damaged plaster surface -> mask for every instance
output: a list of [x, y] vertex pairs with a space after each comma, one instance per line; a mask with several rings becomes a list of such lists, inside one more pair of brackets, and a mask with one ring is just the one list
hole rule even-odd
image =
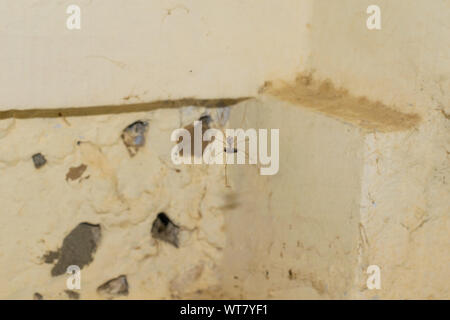
[[[253, 1], [232, 0], [222, 7], [211, 1], [181, 1], [182, 7], [171, 7], [163, 0], [133, 4], [118, 0], [111, 0], [110, 19], [104, 19], [105, 8], [100, 1], [86, 1], [92, 24], [70, 37], [64, 27], [64, 15], [45, 21], [36, 21], [50, 12], [63, 12], [69, 1], [41, 1], [25, 6], [19, 1], [2, 1], [7, 10], [0, 20], [2, 48], [0, 52], [0, 192], [0, 298], [15, 299], [124, 299], [191, 298], [362, 299], [449, 298], [449, 214], [450, 96], [449, 1], [400, 1], [377, 0], [383, 11], [383, 30], [371, 32], [365, 28], [367, 0], [290, 0], [274, 5], [272, 0], [260, 0], [256, 11]], [[280, 128], [280, 172], [272, 177], [260, 177], [255, 166], [171, 166], [169, 135], [175, 128], [189, 128], [209, 110], [215, 127], [229, 127]], [[72, 262], [82, 265], [82, 290], [68, 290], [63, 269]], [[368, 290], [366, 283], [368, 265], [381, 267], [381, 290]], [[318, 81], [304, 75], [289, 83], [286, 79], [311, 69]], [[257, 93], [264, 81], [285, 79], [279, 87], [275, 81]], [[86, 241], [79, 248], [71, 242], [81, 234]], [[256, 99], [214, 99], [243, 96]], [[230, 109], [205, 110], [237, 104]]]
[[[200, 298], [275, 299], [448, 298], [448, 285], [440, 279], [448, 278], [448, 159], [448, 136], [443, 132], [437, 135], [433, 125], [413, 113], [403, 113], [390, 106], [355, 97], [329, 83], [317, 83], [311, 78], [302, 76], [286, 88], [266, 87], [257, 98], [240, 100], [233, 106], [211, 108], [192, 106], [158, 109], [146, 112], [73, 117], [1, 120], [0, 169], [3, 173], [0, 179], [2, 242], [0, 259], [2, 279], [12, 279], [1, 284], [0, 293], [4, 298], [44, 299], [155, 299]], [[280, 128], [280, 172], [273, 176], [259, 176], [257, 165], [229, 166], [188, 165], [179, 167], [172, 164], [170, 136], [174, 129], [189, 128], [198, 119], [205, 128]], [[81, 267], [82, 290], [67, 290], [64, 271], [71, 263]], [[374, 263], [382, 268], [382, 290], [370, 291], [366, 285], [366, 268]], [[433, 123], [448, 126], [448, 119], [437, 112]], [[36, 167], [35, 154], [45, 155], [45, 165]], [[383, 111], [374, 115], [362, 101]], [[336, 110], [328, 107], [332, 99], [341, 106]], [[416, 270], [430, 272], [421, 276], [413, 275]], [[7, 151], [13, 145], [15, 153]]]
[[[204, 114], [205, 107], [191, 107], [157, 110], [148, 112], [84, 117], [17, 119], [1, 120], [0, 194], [2, 206], [0, 218], [2, 227], [0, 258], [0, 297], [12, 299], [68, 299], [119, 298], [142, 299], [204, 297], [209, 298], [222, 296], [217, 269], [225, 242], [223, 211], [222, 207], [226, 207], [228, 190], [225, 186], [223, 166], [191, 166], [175, 167], [170, 160], [170, 151], [174, 144], [169, 141], [172, 130], [187, 125]], [[145, 135], [145, 140], [131, 154], [122, 136], [136, 121], [146, 121], [145, 130], [136, 130]], [[82, 281], [81, 290], [66, 291], [66, 268], [70, 265], [78, 265], [81, 269]], [[45, 154], [46, 164], [37, 169], [31, 156], [40, 153]]]
[[[333, 296], [346, 292], [341, 298], [398, 299], [445, 299], [450, 296], [448, 279], [450, 279], [449, 267], [450, 257], [448, 249], [450, 245], [450, 208], [449, 204], [450, 188], [448, 181], [450, 170], [449, 150], [450, 146], [450, 125], [446, 116], [437, 110], [421, 116], [412, 112], [406, 113], [395, 107], [372, 101], [364, 97], [356, 97], [342, 89], [338, 89], [328, 80], [322, 82], [315, 80], [309, 74], [299, 76], [294, 83], [266, 85], [263, 91], [269, 96], [288, 102], [295, 107], [305, 109], [334, 119], [358, 137], [359, 143], [350, 148], [346, 147], [346, 138], [342, 137], [335, 143], [348, 152], [356, 152], [355, 157], [360, 159], [359, 170], [354, 170], [354, 175], [359, 175], [358, 198], [359, 203], [357, 233], [356, 248], [352, 249], [356, 256], [355, 271], [352, 275], [351, 285], [339, 293], [329, 292]], [[382, 268], [382, 290], [369, 290], [366, 283], [367, 277], [366, 270], [372, 264]], [[344, 157], [335, 150], [335, 154], [329, 154], [327, 167], [333, 167]], [[341, 184], [349, 178], [341, 175], [345, 164], [341, 164], [329, 174], [339, 178]], [[338, 135], [323, 124], [322, 129], [333, 135]], [[314, 157], [327, 151], [307, 153]], [[298, 146], [307, 150], [308, 143], [304, 142]], [[342, 210], [330, 208], [334, 215]], [[307, 124], [312, 131], [318, 125]], [[309, 273], [306, 267], [300, 273]], [[329, 201], [333, 199], [330, 195], [325, 197]], [[268, 104], [277, 104], [272, 99]], [[323, 138], [321, 145], [329, 139]], [[331, 241], [330, 245], [335, 245], [336, 241]], [[330, 177], [323, 177], [326, 182]], [[319, 173], [314, 177], [320, 179]], [[293, 111], [286, 110], [286, 114]]]

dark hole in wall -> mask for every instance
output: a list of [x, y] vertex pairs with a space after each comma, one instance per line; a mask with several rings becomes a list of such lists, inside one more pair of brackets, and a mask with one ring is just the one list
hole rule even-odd
[[157, 216], [152, 225], [151, 232], [153, 238], [167, 242], [178, 248], [179, 246], [179, 237], [178, 239], [179, 231], [179, 227], [173, 223], [169, 217], [163, 212], [160, 212]]
[[135, 156], [141, 147], [145, 146], [146, 138], [145, 136], [148, 129], [148, 122], [139, 120], [127, 126], [122, 132], [121, 137], [131, 157]]

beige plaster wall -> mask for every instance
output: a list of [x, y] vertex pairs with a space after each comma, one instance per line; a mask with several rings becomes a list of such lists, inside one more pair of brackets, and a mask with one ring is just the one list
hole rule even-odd
[[[4, 298], [31, 298], [34, 292], [41, 292], [45, 298], [65, 298], [65, 277], [52, 278], [41, 256], [61, 245], [62, 238], [81, 220], [102, 224], [104, 239], [93, 263], [85, 269], [83, 298], [99, 298], [96, 289], [102, 282], [125, 272], [128, 276], [131, 298], [223, 297], [248, 298], [449, 298], [449, 167], [450, 1], [389, 1], [341, 0], [229, 1], [222, 3], [214, 1], [77, 1], [82, 10], [82, 30], [70, 31], [65, 28], [66, 8], [72, 1], [0, 1], [0, 110], [118, 105], [188, 97], [205, 98], [258, 96], [233, 108], [229, 126], [280, 127], [280, 172], [274, 177], [260, 177], [255, 167], [229, 167], [226, 171], [233, 189], [224, 187], [225, 167], [184, 168], [180, 175], [169, 163], [169, 132], [192, 121], [204, 111], [202, 107], [189, 113], [176, 109], [119, 115], [107, 114], [94, 117], [14, 119], [7, 115], [0, 120], [1, 260], [0, 295]], [[289, 82], [304, 70], [313, 70], [314, 79], [330, 79], [335, 85], [349, 90], [352, 97], [364, 96], [362, 114], [357, 103], [347, 110], [345, 103], [360, 100], [333, 100], [333, 90], [324, 109], [320, 96], [297, 97], [278, 94], [276, 98], [257, 93], [265, 81], [278, 80]], [[152, 240], [148, 232], [158, 211], [167, 210], [179, 224], [190, 230], [179, 250]], [[152, 119], [148, 145], [134, 158], [130, 158], [119, 136], [125, 126], [142, 117]], [[379, 100], [391, 110], [417, 115], [412, 125], [393, 127], [382, 107], [371, 119], [365, 112]], [[382, 269], [382, 290], [366, 290], [366, 266], [376, 264]], [[366, 30], [367, 5], [378, 4], [382, 11], [382, 30]], [[81, 163], [87, 163], [89, 179], [67, 183], [64, 176], [69, 169]], [[37, 151], [47, 154], [48, 165], [36, 172], [30, 157]], [[335, 103], [344, 113], [332, 108]], [[78, 139], [87, 142], [78, 147]]]
[[[76, 1], [20, 0], [16, 1], [0, 0], [0, 41], [2, 48], [0, 55], [0, 110], [12, 108], [56, 108], [128, 103], [189, 97], [206, 98], [247, 96], [254, 95], [266, 79], [286, 76], [303, 65], [307, 57], [308, 47], [304, 40], [307, 30], [305, 26], [311, 12], [309, 1], [285, 0], [277, 3], [271, 0], [246, 1], [232, 0], [224, 2], [204, 0], [158, 1], [134, 0], [84, 0]], [[71, 4], [77, 4], [81, 9], [81, 30], [68, 30], [66, 26], [66, 8]]]
[[223, 267], [225, 278], [223, 284], [226, 290], [241, 298], [281, 299], [350, 299], [358, 260], [359, 215], [363, 160], [364, 131], [357, 127], [268, 96], [262, 96], [257, 99], [241, 103], [234, 108], [229, 127], [258, 128], [280, 128], [280, 170], [275, 176], [259, 176], [257, 166], [230, 166], [229, 173], [235, 195], [236, 208], [225, 216], [227, 239]]
[[[384, 102], [406, 112], [416, 112], [424, 118], [414, 130], [392, 135], [375, 133], [368, 138], [366, 154], [368, 165], [364, 177], [362, 223], [367, 232], [367, 240], [370, 245], [366, 250], [367, 258], [364, 263], [380, 265], [384, 276], [384, 289], [380, 293], [366, 292], [367, 296], [389, 298], [449, 298], [449, 260], [449, 200], [450, 190], [448, 185], [450, 138], [449, 132], [450, 94], [450, 1], [368, 1], [360, 0], [328, 1], [320, 0], [314, 2], [311, 35], [311, 65], [319, 78], [330, 78], [336, 85], [345, 87], [355, 94]], [[370, 31], [365, 27], [365, 8], [371, 4], [378, 4], [382, 11], [382, 30]]]

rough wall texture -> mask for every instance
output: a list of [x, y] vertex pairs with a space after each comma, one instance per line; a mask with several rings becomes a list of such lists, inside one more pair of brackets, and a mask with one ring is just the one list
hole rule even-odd
[[[174, 129], [188, 124], [199, 117], [203, 111], [200, 107], [121, 115], [53, 119], [1, 120], [0, 192], [1, 214], [0, 294], [2, 298], [31, 298], [36, 291], [45, 299], [67, 298], [65, 269], [72, 264], [81, 266], [82, 286], [79, 292], [82, 299], [101, 298], [102, 294], [96, 291], [102, 284], [121, 275], [125, 275], [129, 286], [127, 298], [171, 298], [200, 296], [213, 297], [222, 295], [218, 290], [207, 293], [218, 283], [217, 266], [225, 242], [223, 218], [218, 209], [226, 204], [223, 167], [209, 166], [186, 166], [175, 169], [170, 159], [171, 142], [170, 135]], [[164, 212], [179, 229], [179, 248], [152, 236], [151, 229], [159, 212]], [[133, 157], [121, 137], [126, 127], [138, 120], [147, 121], [148, 129], [145, 133], [145, 143]], [[92, 237], [88, 231], [74, 231], [81, 222], [102, 227]], [[39, 152], [45, 157], [46, 163], [37, 169], [31, 157]], [[86, 238], [90, 241], [95, 245], [85, 244]]]
[[355, 0], [333, 1], [320, 0], [314, 2], [312, 21], [321, 21], [312, 25], [310, 62], [316, 76], [323, 79], [330, 79], [339, 86], [345, 87], [356, 95], [383, 102], [405, 112], [412, 112], [421, 115], [422, 121], [414, 130], [393, 134], [374, 133], [366, 138], [366, 160], [371, 167], [366, 168], [364, 183], [362, 224], [367, 232], [367, 246], [364, 251], [365, 263], [380, 265], [382, 269], [384, 289], [378, 293], [368, 292], [363, 297], [402, 298], [449, 298], [449, 246], [450, 192], [448, 181], [450, 170], [449, 154], [450, 150], [449, 119], [450, 109], [450, 45], [449, 41], [450, 19], [450, 1], [392, 1], [376, 1], [382, 11], [382, 30], [370, 31], [364, 27], [366, 18], [365, 8], [374, 2]]
[[[103, 115], [74, 117], [41, 118], [31, 111], [25, 119], [14, 119], [14, 113], [2, 113], [0, 125], [0, 296], [4, 298], [221, 298], [449, 298], [449, 173], [450, 1], [377, 1], [382, 10], [382, 30], [370, 31], [365, 27], [367, 0], [284, 1], [274, 7], [273, 1], [230, 1], [225, 8], [208, 1], [167, 3], [162, 1], [110, 1], [106, 10], [99, 1], [81, 1], [84, 27], [74, 34], [64, 28], [66, 1], [1, 1], [0, 37], [3, 49], [0, 53], [0, 109], [60, 108], [110, 104]], [[233, 107], [230, 127], [280, 127], [280, 173], [273, 177], [259, 177], [255, 167], [193, 166], [174, 167], [170, 160], [170, 132], [198, 120], [205, 108], [182, 108], [184, 104], [153, 111], [117, 114], [112, 109], [123, 104], [189, 97], [217, 97], [255, 96], [265, 80], [292, 79], [302, 70], [312, 70], [316, 80], [331, 80], [335, 87], [323, 86], [324, 91], [291, 85], [291, 89], [261, 96]], [[72, 262], [82, 265], [82, 291], [68, 291], [62, 269]], [[367, 290], [366, 267], [375, 264], [381, 267], [382, 290]], [[84, 238], [81, 252], [72, 244]]]
[[[2, 278], [1, 293], [5, 298], [30, 298], [37, 292], [42, 298], [286, 298], [290, 299], [333, 298], [448, 298], [447, 276], [448, 248], [448, 152], [433, 153], [448, 136], [441, 133], [432, 143], [421, 125], [384, 132], [384, 124], [374, 131], [371, 115], [361, 116], [359, 125], [345, 112], [339, 115], [320, 108], [294, 103], [293, 95], [283, 96], [277, 91], [233, 106], [228, 126], [232, 128], [282, 128], [280, 139], [280, 170], [276, 176], [259, 176], [258, 166], [208, 165], [176, 166], [172, 164], [170, 135], [174, 129], [189, 126], [206, 112], [213, 117], [213, 126], [223, 129], [222, 109], [190, 107], [117, 115], [47, 119], [2, 120], [1, 141], [1, 249]], [[66, 268], [73, 263], [82, 267], [82, 290], [66, 291]], [[382, 290], [367, 290], [365, 271], [373, 263], [382, 269]], [[396, 113], [390, 124], [415, 118], [413, 114]], [[428, 145], [428, 153], [418, 146]]]

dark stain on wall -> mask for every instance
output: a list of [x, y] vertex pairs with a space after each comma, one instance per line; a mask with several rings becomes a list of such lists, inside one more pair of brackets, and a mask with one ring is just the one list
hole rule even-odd
[[[64, 238], [62, 246], [57, 252], [58, 256], [58, 260], [54, 267], [52, 268], [51, 273], [52, 276], [58, 276], [66, 273], [67, 269], [70, 265], [76, 265], [81, 269], [92, 262], [101, 238], [101, 226], [84, 222], [80, 224], [76, 227]], [[51, 253], [54, 255], [57, 253]]]

